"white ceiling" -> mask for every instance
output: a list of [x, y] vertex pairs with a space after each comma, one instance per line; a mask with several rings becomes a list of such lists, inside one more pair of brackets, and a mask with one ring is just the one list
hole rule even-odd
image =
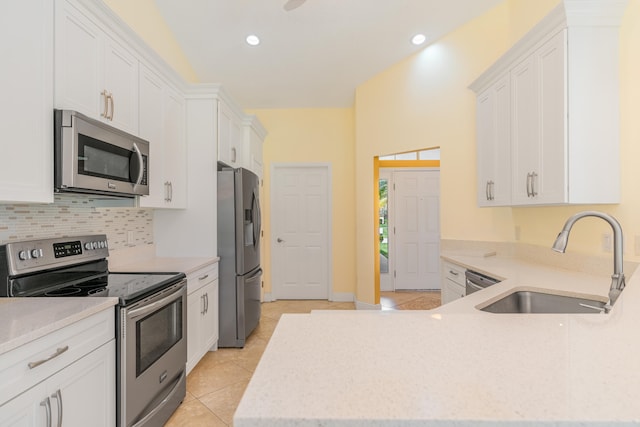
[[[283, 10], [284, 0], [154, 0], [201, 82], [220, 83], [242, 108], [287, 108], [352, 107], [356, 87], [459, 26], [504, 0], [307, 0], [300, 8], [287, 12]], [[427, 43], [420, 47], [412, 46], [410, 39], [416, 32], [427, 35]], [[261, 44], [254, 48], [245, 43], [246, 36], [253, 33], [261, 37]]]

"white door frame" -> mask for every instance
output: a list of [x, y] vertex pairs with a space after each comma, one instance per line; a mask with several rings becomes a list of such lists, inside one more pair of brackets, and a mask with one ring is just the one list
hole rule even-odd
[[[391, 186], [395, 185], [395, 177], [394, 173], [399, 172], [411, 172], [434, 171], [440, 172], [440, 167], [388, 167], [379, 167], [379, 177], [384, 172], [389, 179], [388, 202], [387, 201], [389, 227], [395, 227], [395, 221], [396, 221], [394, 208], [395, 206], [395, 193], [392, 189]], [[393, 272], [395, 268], [396, 248], [395, 235], [389, 232], [389, 238], [388, 242], [390, 250], [389, 253], [389, 279], [391, 283], [391, 291], [396, 291], [396, 282], [393, 276]], [[380, 279], [381, 287], [382, 289], [382, 276]], [[381, 276], [380, 270], [378, 273]]]
[[270, 169], [269, 185], [270, 215], [269, 239], [270, 243], [271, 262], [269, 276], [271, 287], [271, 296], [270, 301], [277, 301], [277, 296], [275, 286], [273, 279], [274, 263], [274, 259], [273, 255], [277, 249], [275, 240], [277, 232], [274, 228], [274, 222], [271, 216], [274, 212], [275, 200], [274, 193], [275, 173], [277, 169], [300, 168], [324, 168], [327, 173], [327, 219], [326, 217], [328, 231], [326, 252], [327, 260], [327, 269], [326, 273], [327, 281], [327, 293], [329, 301], [333, 301], [333, 279], [332, 275], [333, 267], [332, 246], [333, 248], [332, 235], [332, 216], [333, 212], [332, 205], [333, 196], [332, 187], [332, 168], [330, 163], [272, 163]]

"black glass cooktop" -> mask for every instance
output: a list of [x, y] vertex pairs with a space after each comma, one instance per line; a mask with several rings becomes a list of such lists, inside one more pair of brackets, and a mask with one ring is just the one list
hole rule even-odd
[[110, 273], [106, 276], [67, 286], [44, 292], [41, 296], [54, 297], [80, 297], [84, 296], [95, 297], [118, 297], [121, 305], [132, 302], [142, 298], [152, 293], [178, 282], [186, 276], [182, 273]]

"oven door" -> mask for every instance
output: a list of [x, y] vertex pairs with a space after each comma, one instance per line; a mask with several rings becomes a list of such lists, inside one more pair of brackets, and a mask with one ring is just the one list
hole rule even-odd
[[119, 357], [119, 414], [120, 426], [152, 426], [163, 425], [184, 398], [186, 391], [186, 360], [187, 356], [186, 333], [186, 281], [184, 280], [143, 300], [121, 309], [120, 317], [121, 325], [119, 338], [122, 342]]

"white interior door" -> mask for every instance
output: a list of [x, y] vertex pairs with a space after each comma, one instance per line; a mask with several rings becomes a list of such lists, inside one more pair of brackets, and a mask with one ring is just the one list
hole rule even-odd
[[394, 232], [391, 247], [394, 269], [394, 288], [398, 290], [440, 289], [440, 282], [439, 259], [440, 255], [439, 184], [439, 170], [426, 170], [424, 171], [397, 171], [393, 173], [394, 190], [393, 195], [393, 213], [392, 217]]
[[272, 234], [271, 239], [272, 257], [272, 275], [273, 295], [275, 299], [329, 299], [329, 261], [330, 257], [329, 218], [330, 183], [328, 166], [303, 166], [274, 165], [271, 182], [272, 206], [271, 212]]

